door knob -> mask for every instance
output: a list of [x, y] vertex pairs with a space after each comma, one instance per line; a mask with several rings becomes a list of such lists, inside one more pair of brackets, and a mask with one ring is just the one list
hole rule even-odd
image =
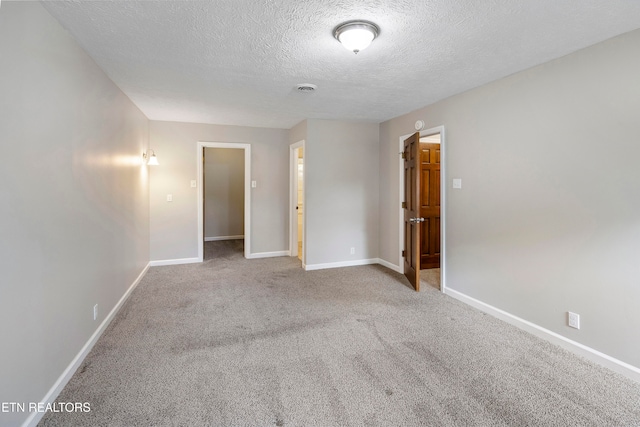
[[412, 223], [418, 223], [426, 221], [424, 220], [426, 219], [419, 217], [421, 218], [411, 218], [408, 220]]

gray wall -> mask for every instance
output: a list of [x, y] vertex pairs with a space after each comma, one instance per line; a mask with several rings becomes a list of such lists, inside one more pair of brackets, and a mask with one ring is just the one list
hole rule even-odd
[[204, 175], [205, 181], [204, 213], [204, 234], [205, 238], [213, 238], [235, 236], [242, 236], [244, 232], [244, 151], [239, 149], [205, 148]]
[[[38, 2], [2, 2], [0, 13], [0, 191], [3, 199], [0, 208], [1, 283], [0, 294], [0, 402], [37, 402], [42, 399], [144, 268], [149, 260], [149, 219], [147, 167], [142, 165], [141, 155], [148, 145], [148, 121]], [[0, 425], [19, 425], [29, 414], [0, 412]], [[94, 322], [92, 308], [96, 302], [99, 306], [99, 319]]]
[[[150, 144], [157, 154], [162, 166], [151, 168], [150, 191], [151, 259], [156, 261], [197, 257], [198, 244], [197, 203], [197, 189], [190, 187], [190, 180], [197, 180], [197, 141], [250, 143], [252, 147], [252, 162], [251, 179], [257, 181], [257, 187], [251, 191], [251, 253], [258, 253], [288, 250], [289, 157], [288, 130], [232, 126], [150, 121]], [[173, 194], [173, 202], [166, 202], [167, 194]]]
[[[396, 265], [398, 253], [398, 136], [412, 132], [414, 120], [425, 119], [428, 128], [444, 124], [446, 133], [447, 201], [447, 286], [451, 288], [635, 366], [640, 366], [640, 310], [640, 269], [637, 258], [640, 251], [640, 121], [637, 116], [640, 109], [640, 31], [635, 31], [454, 97], [381, 124], [380, 188], [380, 256]], [[566, 310], [581, 314], [582, 330], [566, 327]], [[462, 178], [462, 190], [451, 190], [451, 178]]]
[[[379, 162], [379, 125], [374, 123], [366, 123], [308, 119], [306, 123], [305, 169], [306, 251], [306, 264], [310, 266], [320, 264], [378, 258], [378, 217], [379, 183], [377, 170]], [[355, 255], [350, 254], [350, 247], [355, 247]]]
[[304, 120], [296, 125], [290, 129], [289, 134], [289, 141], [290, 145], [298, 142], [305, 139], [307, 136], [307, 120]]

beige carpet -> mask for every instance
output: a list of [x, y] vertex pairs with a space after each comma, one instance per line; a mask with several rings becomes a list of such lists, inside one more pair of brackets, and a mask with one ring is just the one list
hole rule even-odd
[[426, 284], [435, 289], [440, 290], [441, 281], [440, 268], [435, 268], [433, 269], [421, 270], [420, 274], [421, 276], [421, 283]]
[[536, 426], [640, 426], [640, 385], [584, 360], [480, 312], [425, 286], [422, 293], [413, 293], [404, 277], [378, 265], [306, 272], [300, 268], [298, 259], [285, 258], [246, 260], [241, 256], [241, 241], [207, 243], [207, 253], [214, 258], [204, 263], [151, 269], [58, 398], [60, 402], [91, 402], [91, 413], [47, 414], [40, 424], [46, 426]]

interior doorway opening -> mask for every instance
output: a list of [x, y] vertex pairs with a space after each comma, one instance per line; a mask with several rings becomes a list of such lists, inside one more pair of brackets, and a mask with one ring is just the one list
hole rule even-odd
[[420, 266], [422, 282], [434, 288], [439, 290], [441, 286], [440, 274], [441, 240], [441, 139], [441, 133], [437, 133], [419, 137], [420, 149], [420, 171], [421, 175], [420, 202], [420, 216], [425, 220], [420, 224], [421, 230], [421, 255]]
[[224, 254], [243, 253], [244, 235], [244, 155], [243, 150], [234, 148], [225, 148], [203, 147], [203, 189], [204, 245], [204, 260], [216, 258]]
[[201, 263], [205, 258], [205, 241], [208, 242], [213, 256], [217, 253], [241, 250], [245, 258], [249, 257], [250, 251], [251, 175], [251, 144], [235, 143], [197, 142], [197, 181], [191, 184], [197, 189], [198, 211], [198, 258]]
[[306, 250], [305, 237], [305, 220], [306, 216], [305, 207], [305, 156], [304, 139], [290, 146], [290, 256], [299, 258], [304, 269], [306, 265], [305, 248]]
[[[400, 158], [400, 188], [401, 202], [399, 231], [400, 239], [399, 246], [401, 251], [399, 262], [403, 273], [408, 274], [406, 270], [407, 263], [406, 254], [414, 255], [412, 249], [418, 249], [419, 259], [408, 264], [419, 266], [417, 273], [418, 289], [420, 283], [430, 286], [444, 292], [446, 288], [445, 271], [446, 258], [445, 253], [446, 232], [445, 219], [446, 178], [445, 171], [445, 143], [444, 126], [424, 130], [419, 133], [419, 148], [416, 154], [415, 175], [409, 174], [414, 177], [419, 174], [416, 199], [415, 213], [410, 229], [418, 230], [417, 239], [420, 245], [415, 245], [407, 240], [407, 222], [405, 216], [407, 203], [406, 170], [405, 159]], [[405, 143], [413, 134], [400, 136], [400, 153], [406, 152]], [[406, 248], [407, 243], [412, 245], [412, 248]]]

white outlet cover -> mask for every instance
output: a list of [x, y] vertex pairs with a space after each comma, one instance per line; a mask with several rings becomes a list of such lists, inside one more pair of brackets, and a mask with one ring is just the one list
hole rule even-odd
[[197, 186], [197, 181], [195, 180], [191, 180], [190, 182], [191, 188], [196, 188]]
[[173, 200], [172, 194], [168, 194], [167, 197], [167, 202], [172, 202]]
[[571, 312], [568, 312], [568, 325], [573, 328], [578, 329], [580, 329], [580, 318], [579, 314]]
[[462, 180], [458, 178], [454, 178], [453, 181], [453, 188], [456, 189], [461, 189], [462, 187]]

